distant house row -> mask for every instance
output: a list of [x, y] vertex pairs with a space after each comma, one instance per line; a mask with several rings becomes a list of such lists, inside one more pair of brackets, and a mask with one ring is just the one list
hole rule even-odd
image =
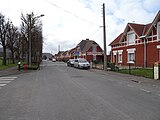
[[68, 59], [83, 58], [87, 59], [89, 61], [102, 61], [103, 59], [103, 51], [101, 47], [94, 41], [93, 40], [85, 39], [87, 40], [82, 40], [77, 46], [69, 50], [65, 51], [59, 51], [56, 55], [55, 53], [55, 58], [59, 61], [67, 61]]
[[128, 23], [124, 31], [114, 40], [110, 43], [111, 49], [111, 62], [115, 63], [117, 65], [128, 66], [129, 63], [136, 66], [143, 67], [152, 67], [155, 62], [160, 62], [160, 10], [152, 22], [153, 23], [145, 24], [140, 24], [132, 23]]

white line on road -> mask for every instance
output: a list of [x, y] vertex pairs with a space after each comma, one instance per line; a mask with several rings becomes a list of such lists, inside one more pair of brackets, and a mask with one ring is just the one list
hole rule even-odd
[[0, 77], [0, 81], [12, 81], [16, 79], [1, 79]]
[[17, 78], [18, 77], [11, 76], [13, 77], [0, 77], [0, 89], [4, 86], [6, 85]]
[[14, 79], [18, 78], [14, 76], [12, 77], [0, 77], [0, 79]]
[[5, 83], [10, 83], [12, 81], [0, 81], [0, 84]]
[[4, 86], [8, 84], [0, 84], [0, 87], [3, 87]]
[[151, 91], [143, 89], [139, 89], [145, 92], [150, 93]]
[[0, 77], [0, 81], [6, 81], [4, 80], [8, 81], [12, 81], [16, 79], [18, 77]]

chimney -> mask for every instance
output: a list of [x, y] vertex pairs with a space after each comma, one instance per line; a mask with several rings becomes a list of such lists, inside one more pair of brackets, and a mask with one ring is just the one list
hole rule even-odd
[[86, 38], [86, 40], [89, 40], [89, 38]]

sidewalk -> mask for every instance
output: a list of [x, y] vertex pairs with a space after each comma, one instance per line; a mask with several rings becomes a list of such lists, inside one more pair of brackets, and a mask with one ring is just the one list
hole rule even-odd
[[0, 70], [0, 77], [5, 76], [11, 75], [15, 75], [29, 72], [31, 70], [25, 71], [22, 69], [19, 71], [18, 72], [18, 67], [16, 66], [14, 67], [12, 67], [4, 70]]
[[132, 75], [119, 73], [111, 71], [107, 71], [95, 69], [91, 69], [92, 72], [94, 72], [108, 76], [113, 77], [111, 78], [116, 78], [117, 80], [120, 79], [132, 82], [132, 83], [139, 84], [146, 86], [151, 86], [155, 88], [158, 88], [160, 91], [160, 80], [156, 80], [152, 79], [139, 76]]

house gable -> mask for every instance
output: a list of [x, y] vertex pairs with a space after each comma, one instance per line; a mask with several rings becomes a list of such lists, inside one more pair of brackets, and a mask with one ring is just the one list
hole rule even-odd
[[160, 20], [160, 10], [159, 10], [156, 16], [153, 21], [150, 25], [145, 35], [145, 36], [149, 36], [150, 33], [151, 35], [151, 33], [154, 27], [155, 28], [156, 28], [158, 23]]

